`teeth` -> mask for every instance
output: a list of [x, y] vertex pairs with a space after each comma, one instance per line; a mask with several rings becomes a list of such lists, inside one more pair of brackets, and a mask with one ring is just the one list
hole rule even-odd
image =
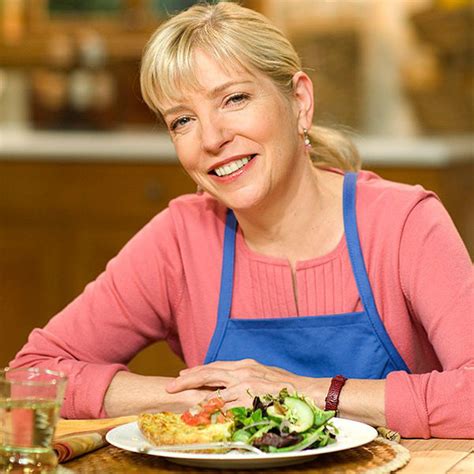
[[219, 176], [225, 176], [230, 174], [236, 171], [244, 166], [250, 161], [251, 157], [250, 156], [248, 157], [242, 158], [226, 164], [220, 167], [214, 169], [214, 172]]

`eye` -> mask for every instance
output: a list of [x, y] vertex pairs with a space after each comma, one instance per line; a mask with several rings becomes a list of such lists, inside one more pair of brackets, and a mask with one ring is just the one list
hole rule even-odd
[[173, 121], [170, 125], [170, 130], [174, 131], [179, 128], [184, 126], [188, 123], [190, 122], [191, 118], [187, 116], [182, 116], [184, 117], [180, 117]]
[[225, 101], [225, 105], [231, 105], [229, 106], [238, 105], [244, 103], [245, 101], [249, 99], [249, 95], [245, 93], [238, 93], [231, 96]]

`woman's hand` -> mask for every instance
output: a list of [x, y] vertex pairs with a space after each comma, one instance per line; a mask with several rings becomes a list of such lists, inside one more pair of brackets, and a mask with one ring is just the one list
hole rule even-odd
[[[314, 379], [297, 375], [283, 369], [263, 365], [251, 359], [237, 361], [220, 361], [188, 369], [182, 370], [179, 376], [166, 386], [167, 393], [175, 393], [190, 389], [211, 388], [220, 389], [220, 395], [229, 407], [236, 406], [248, 406], [254, 396], [270, 393], [276, 395], [281, 389], [286, 387], [291, 392], [296, 391], [303, 394], [314, 397], [315, 387], [318, 381], [324, 381], [328, 379]], [[320, 394], [326, 394], [328, 382], [320, 382], [325, 385]], [[324, 400], [315, 399], [316, 403], [320, 405]]]
[[[326, 395], [330, 386], [331, 378], [315, 378], [300, 376], [280, 368], [262, 365], [251, 358], [233, 362], [220, 361], [188, 369], [182, 370], [177, 378], [166, 384], [166, 391], [171, 394], [176, 394], [194, 390], [220, 389], [220, 395], [229, 407], [236, 406], [250, 406], [253, 396], [270, 393], [276, 395], [281, 389], [286, 387], [290, 392], [295, 391], [312, 399], [318, 407], [324, 408]], [[340, 397], [339, 411], [341, 416], [347, 418], [368, 423], [374, 426], [384, 426], [386, 422], [384, 411], [385, 387], [385, 380], [372, 380], [350, 379], [346, 383]], [[208, 397], [215, 396], [213, 391]]]

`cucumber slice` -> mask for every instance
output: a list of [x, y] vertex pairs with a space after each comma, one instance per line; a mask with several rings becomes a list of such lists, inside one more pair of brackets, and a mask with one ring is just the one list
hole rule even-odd
[[289, 427], [291, 432], [292, 431], [299, 433], [308, 430], [314, 423], [314, 414], [312, 409], [307, 403], [300, 399], [295, 397], [286, 397], [283, 403], [289, 410], [285, 418], [287, 418], [290, 423]]
[[267, 416], [272, 420], [277, 421], [275, 422], [280, 422], [284, 419], [285, 415], [282, 410], [278, 408], [274, 405], [270, 405], [272, 406], [267, 407], [266, 412], [267, 410]]

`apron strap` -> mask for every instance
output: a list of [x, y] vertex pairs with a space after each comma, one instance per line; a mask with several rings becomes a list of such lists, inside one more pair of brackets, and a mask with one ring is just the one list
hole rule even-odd
[[399, 354], [388, 335], [379, 315], [374, 298], [362, 252], [357, 224], [356, 203], [356, 195], [357, 173], [349, 172], [344, 175], [343, 194], [343, 212], [345, 235], [349, 254], [354, 275], [362, 304], [372, 326], [381, 343], [385, 348], [392, 362], [397, 369], [409, 372], [408, 367]]
[[[343, 189], [343, 212], [345, 235], [353, 272], [363, 307], [376, 335], [386, 351], [395, 369], [409, 372], [408, 368], [393, 344], [382, 322], [377, 310], [363, 257], [357, 225], [356, 210], [356, 195], [357, 173], [345, 173]], [[234, 213], [230, 208], [227, 212], [224, 237], [222, 268], [217, 320], [215, 329], [204, 363], [208, 363], [214, 361], [220, 349], [227, 327], [230, 315], [232, 300], [234, 272], [235, 246], [237, 223]]]
[[219, 297], [217, 320], [215, 330], [204, 363], [212, 362], [219, 350], [226, 328], [230, 313], [232, 301], [233, 285], [234, 270], [235, 248], [237, 221], [232, 210], [228, 208], [226, 219], [224, 238], [224, 244], [221, 277], [221, 283]]

